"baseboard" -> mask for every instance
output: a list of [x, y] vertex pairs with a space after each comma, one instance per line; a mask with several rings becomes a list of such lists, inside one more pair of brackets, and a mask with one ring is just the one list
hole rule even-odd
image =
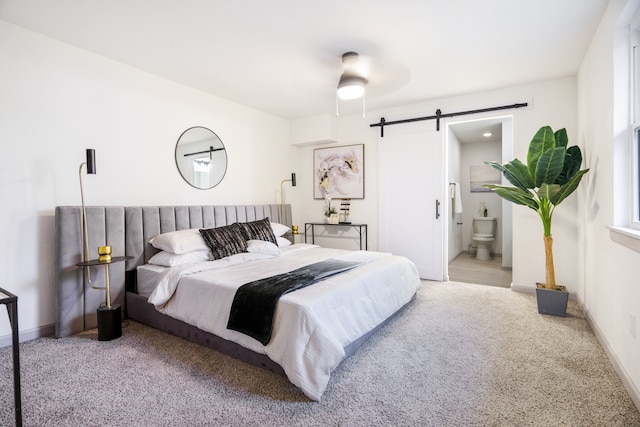
[[515, 284], [512, 282], [511, 286], [511, 290], [517, 292], [527, 293], [534, 294], [535, 292], [535, 288], [528, 286], [524, 286]]
[[[535, 294], [535, 287], [518, 285], [512, 283], [511, 286], [511, 290], [517, 292], [521, 292], [526, 293]], [[569, 294], [569, 299], [576, 301], [578, 301], [577, 293], [571, 292]]]
[[614, 369], [630, 396], [636, 407], [640, 412], [640, 390], [635, 386], [630, 377], [620, 362], [605, 336], [593, 320], [589, 312], [584, 305], [581, 299], [576, 298], [577, 302], [585, 315], [587, 321], [598, 341], [604, 350], [607, 356], [611, 362]]
[[[19, 341], [24, 342], [28, 341], [42, 337], [49, 336], [53, 336], [55, 333], [55, 324], [51, 324], [28, 330], [19, 332]], [[12, 345], [12, 336], [13, 335], [10, 334], [0, 337], [0, 348], [7, 347]]]

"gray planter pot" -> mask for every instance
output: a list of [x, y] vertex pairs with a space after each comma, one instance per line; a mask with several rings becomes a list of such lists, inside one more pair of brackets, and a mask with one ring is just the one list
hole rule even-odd
[[562, 317], [566, 317], [566, 313], [568, 302], [569, 294], [564, 286], [559, 286], [560, 290], [552, 290], [544, 288], [542, 284], [537, 284], [536, 293], [537, 298], [538, 312], [542, 314], [552, 315]]

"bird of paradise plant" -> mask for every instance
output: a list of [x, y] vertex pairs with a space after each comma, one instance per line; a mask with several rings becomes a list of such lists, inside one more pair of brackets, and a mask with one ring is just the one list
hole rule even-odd
[[508, 201], [528, 207], [536, 212], [542, 220], [544, 235], [545, 259], [546, 274], [544, 288], [557, 290], [553, 257], [553, 240], [551, 232], [552, 216], [557, 206], [576, 190], [582, 178], [590, 169], [580, 169], [582, 158], [581, 149], [577, 146], [567, 147], [568, 143], [567, 133], [564, 128], [554, 132], [550, 126], [543, 126], [537, 132], [531, 141], [529, 146], [526, 165], [517, 158], [503, 165], [497, 162], [485, 162], [502, 173], [513, 186], [507, 186], [487, 184], [483, 186], [494, 190], [497, 195]]

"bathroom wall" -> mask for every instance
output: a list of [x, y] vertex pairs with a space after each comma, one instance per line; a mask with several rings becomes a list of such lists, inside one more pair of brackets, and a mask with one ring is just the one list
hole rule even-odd
[[[447, 232], [448, 238], [448, 262], [450, 262], [467, 248], [463, 246], [464, 226], [462, 214], [455, 214], [454, 208], [450, 194], [445, 201], [452, 207], [448, 211], [450, 215]], [[448, 183], [456, 182], [461, 184], [461, 149], [462, 145], [450, 127], [447, 127], [448, 131], [447, 140], [448, 168], [447, 174], [448, 178]], [[465, 206], [464, 200], [462, 200], [463, 214]], [[455, 191], [462, 191], [461, 185]], [[450, 191], [452, 187], [448, 187]]]
[[482, 202], [486, 204], [488, 211], [488, 216], [493, 216], [497, 218], [497, 230], [492, 252], [496, 254], [502, 254], [502, 198], [491, 192], [470, 192], [470, 166], [475, 165], [482, 165], [487, 161], [497, 161], [502, 163], [502, 145], [500, 141], [493, 142], [481, 142], [461, 144], [461, 152], [460, 161], [461, 167], [460, 171], [463, 211], [462, 240], [462, 251], [469, 250], [469, 245], [472, 244], [472, 225], [473, 217], [479, 215], [478, 210]]

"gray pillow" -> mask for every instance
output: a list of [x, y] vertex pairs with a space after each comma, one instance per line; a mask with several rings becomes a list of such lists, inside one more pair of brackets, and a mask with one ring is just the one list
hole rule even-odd
[[208, 247], [211, 249], [214, 259], [219, 259], [239, 253], [246, 252], [247, 250], [247, 244], [241, 228], [237, 222], [231, 225], [207, 229], [200, 229], [199, 231]]
[[269, 217], [259, 220], [251, 222], [241, 223], [236, 223], [241, 227], [245, 240], [261, 240], [268, 241], [272, 243], [277, 245], [277, 241], [270, 223]]

